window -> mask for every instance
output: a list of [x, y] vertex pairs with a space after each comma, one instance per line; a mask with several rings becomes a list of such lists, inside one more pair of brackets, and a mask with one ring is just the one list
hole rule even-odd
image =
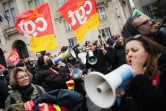
[[109, 27], [106, 28], [102, 29], [99, 30], [100, 35], [101, 34], [103, 34], [103, 32], [106, 36], [107, 37], [111, 37], [111, 32]]
[[25, 59], [25, 58], [29, 57], [29, 55], [27, 49], [27, 48], [24, 42], [20, 40], [19, 40], [17, 41], [16, 42], [14, 48], [16, 48], [21, 59]]
[[28, 2], [29, 8], [33, 8], [40, 5], [40, 0], [29, 0]]
[[75, 37], [68, 39], [69, 44], [72, 48], [73, 47], [77, 45], [77, 41], [76, 37]]
[[63, 21], [66, 28], [66, 31], [70, 31], [71, 29], [71, 25], [65, 20]]
[[16, 14], [15, 5], [14, 0], [10, 0], [4, 3], [3, 4], [4, 12], [4, 16], [7, 16], [5, 17], [8, 21], [9, 27], [13, 27], [15, 22], [18, 20], [15, 18]]
[[57, 0], [58, 5], [59, 9], [63, 4], [67, 2], [69, 0]]
[[98, 8], [98, 10], [99, 16], [101, 21], [104, 20], [106, 20], [107, 19], [104, 7], [102, 7]]
[[149, 5], [147, 5], [142, 7], [143, 9], [144, 14], [148, 16], [153, 19], [154, 18], [153, 15], [152, 11], [153, 13], [151, 4]]

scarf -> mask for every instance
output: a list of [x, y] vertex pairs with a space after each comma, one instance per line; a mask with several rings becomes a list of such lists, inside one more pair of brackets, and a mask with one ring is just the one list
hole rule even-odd
[[23, 102], [29, 101], [31, 99], [31, 95], [34, 89], [30, 83], [29, 85], [22, 88], [19, 87], [18, 90], [21, 94]]
[[159, 84], [160, 72], [158, 70], [155, 75], [154, 75], [152, 79], [152, 83], [155, 88], [158, 88]]

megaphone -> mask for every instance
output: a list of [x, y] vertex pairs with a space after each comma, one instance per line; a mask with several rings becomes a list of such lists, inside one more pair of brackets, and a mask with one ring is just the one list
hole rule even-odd
[[76, 58], [76, 55], [74, 51], [71, 47], [68, 47], [68, 48], [65, 52], [60, 55], [61, 56], [56, 57], [52, 60], [54, 64], [56, 64], [60, 61], [64, 59], [70, 57], [72, 57]]
[[125, 64], [123, 65], [111, 72], [106, 75], [103, 74], [98, 72], [92, 72], [87, 75], [84, 82], [85, 84], [85, 89], [87, 93], [88, 96], [93, 103], [102, 108], [107, 108], [111, 107], [114, 103], [116, 99], [116, 89], [119, 88], [120, 85], [125, 82], [130, 78], [132, 77], [132, 69], [129, 65]]
[[97, 63], [97, 58], [96, 58], [91, 50], [89, 50], [88, 53], [89, 56], [88, 61], [89, 64], [93, 65]]
[[81, 79], [82, 79], [83, 70], [82, 72], [82, 70], [78, 68], [74, 68], [71, 74], [71, 76], [74, 80]]

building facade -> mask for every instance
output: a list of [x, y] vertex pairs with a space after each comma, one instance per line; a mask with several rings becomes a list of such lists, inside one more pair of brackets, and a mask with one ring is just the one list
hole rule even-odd
[[[15, 16], [27, 10], [35, 7], [40, 5], [44, 3], [49, 3], [52, 20], [54, 31], [56, 38], [56, 43], [58, 47], [56, 50], [51, 50], [47, 52], [51, 52], [52, 55], [57, 54], [60, 50], [62, 46], [66, 46], [70, 45], [73, 46], [77, 44], [77, 41], [75, 35], [72, 30], [71, 27], [66, 21], [60, 14], [57, 9], [62, 6], [68, 0], [0, 0], [0, 9], [1, 7], [0, 15], [4, 16], [5, 14], [6, 18], [7, 19], [4, 18], [2, 23], [1, 21], [0, 26], [0, 64], [4, 65], [9, 64], [8, 57], [11, 52], [15, 47], [18, 51], [19, 55], [23, 60], [27, 57], [31, 57], [35, 58], [35, 53], [30, 52], [29, 36], [25, 34], [19, 33], [14, 27], [14, 25], [17, 20]], [[129, 16], [132, 14], [132, 10], [130, 6], [129, 0], [96, 0], [97, 7], [100, 20], [100, 26], [95, 29], [87, 33], [84, 40], [82, 43], [83, 45], [86, 40], [92, 41], [97, 40], [99, 34], [105, 33], [107, 37], [110, 37], [115, 34], [120, 34], [124, 24]]]
[[148, 16], [153, 19], [157, 22], [161, 22], [161, 19], [156, 19], [153, 13], [153, 3], [157, 1], [158, 0], [133, 0], [136, 10], [137, 9], [144, 13]]

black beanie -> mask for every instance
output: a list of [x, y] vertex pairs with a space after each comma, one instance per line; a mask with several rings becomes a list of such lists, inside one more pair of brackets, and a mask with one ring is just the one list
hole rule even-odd
[[16, 65], [16, 67], [24, 67], [25, 66], [24, 62], [21, 61], [23, 60], [19, 61]]

